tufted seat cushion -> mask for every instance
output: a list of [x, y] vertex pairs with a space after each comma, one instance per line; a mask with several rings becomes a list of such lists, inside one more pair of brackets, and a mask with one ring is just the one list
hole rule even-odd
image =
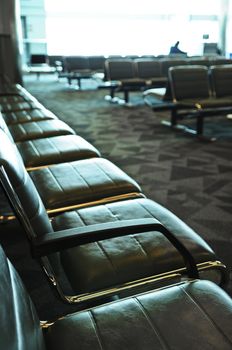
[[8, 125], [9, 130], [15, 142], [20, 142], [24, 141], [49, 137], [61, 135], [66, 135], [75, 134], [74, 130], [70, 127], [63, 121], [56, 119], [51, 120], [43, 120], [35, 122], [30, 122], [19, 124]]
[[232, 315], [232, 302], [228, 295], [214, 284], [208, 281], [194, 281], [192, 282], [178, 285], [136, 296], [123, 300], [100, 306], [64, 317], [54, 323], [46, 332], [45, 337], [48, 349], [62, 350], [67, 349], [72, 350], [76, 349], [83, 350], [96, 349], [103, 350], [155, 350], [171, 349], [186, 350], [230, 350], [232, 346], [232, 335], [231, 331]]
[[75, 205], [103, 199], [114, 196], [127, 194], [133, 192], [141, 192], [139, 185], [129, 176], [115, 165], [106, 159], [100, 158], [94, 158], [90, 159], [54, 165], [49, 167], [33, 171], [29, 173], [41, 197], [44, 204], [47, 209], [54, 209], [66, 206]]
[[191, 282], [182, 283], [106, 304], [64, 316], [41, 330], [36, 310], [19, 276], [0, 247], [0, 294], [1, 298], [0, 309], [0, 330], [1, 348], [9, 350], [62, 350], [66, 349], [73, 350], [119, 350], [161, 350], [165, 349], [192, 350], [230, 350], [232, 346], [232, 335], [231, 331], [232, 317], [232, 301], [226, 293], [212, 282], [195, 280]]
[[81, 137], [76, 135], [66, 135], [64, 136], [58, 136], [47, 138], [38, 139], [29, 141], [22, 142], [17, 144], [18, 149], [23, 159], [24, 163], [27, 168], [30, 168], [47, 165], [72, 161], [81, 159], [85, 159], [95, 157], [99, 157], [100, 155], [99, 151], [87, 141]]
[[[14, 94], [10, 95], [0, 95], [0, 104], [5, 103], [13, 104], [15, 103], [28, 101], [29, 103], [29, 101], [25, 99], [22, 95], [17, 94]], [[34, 98], [33, 100], [35, 100]]]
[[0, 102], [1, 110], [2, 112], [15, 111], [25, 110], [29, 109], [29, 110], [37, 108], [39, 108], [40, 109], [44, 107], [35, 99], [30, 101], [24, 99], [22, 96], [18, 95], [14, 95], [10, 96], [0, 96]]
[[43, 120], [49, 120], [58, 119], [53, 113], [48, 110], [44, 108], [39, 109], [24, 110], [18, 111], [8, 111], [2, 112], [3, 117], [7, 125], [30, 122], [34, 121], [35, 122]]
[[[61, 261], [72, 287], [75, 292], [86, 292], [106, 288], [130, 281], [149, 276], [184, 267], [185, 265], [182, 257], [165, 236], [159, 232], [148, 232], [138, 234], [110, 239], [100, 242], [88, 244], [60, 252]], [[205, 241], [199, 236], [188, 226], [171, 212], [152, 200], [142, 198], [112, 203], [94, 207], [81, 209], [64, 213], [53, 218], [52, 223], [55, 231], [101, 223], [116, 221], [149, 218], [155, 218], [158, 220], [184, 244], [194, 257], [197, 263], [208, 261], [215, 261], [215, 255]]]

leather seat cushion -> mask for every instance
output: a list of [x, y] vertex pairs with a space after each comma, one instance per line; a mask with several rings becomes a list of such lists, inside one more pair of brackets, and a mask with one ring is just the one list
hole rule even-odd
[[8, 127], [11, 134], [15, 142], [20, 142], [30, 140], [55, 136], [62, 135], [75, 134], [75, 131], [64, 122], [55, 118], [54, 120], [43, 120], [35, 122], [30, 122], [19, 124], [9, 125]]
[[[150, 276], [185, 266], [183, 259], [167, 238], [159, 232], [147, 232], [123, 237], [119, 237], [66, 250], [60, 253], [61, 261], [70, 282], [75, 292], [85, 292], [113, 286], [125, 282], [147, 276]], [[197, 263], [213, 260], [215, 262], [215, 255], [203, 239], [181, 220], [168, 210], [154, 201], [148, 199], [140, 198], [91, 207], [68, 212], [54, 217], [52, 221], [53, 227], [55, 231], [100, 223], [122, 220], [132, 220], [135, 218], [156, 218], [179, 239], [181, 240], [193, 255]]]
[[67, 163], [59, 164], [30, 172], [30, 175], [39, 193], [46, 208], [53, 209], [76, 204], [85, 203], [117, 195], [126, 194], [132, 192], [141, 192], [139, 185], [129, 176], [115, 165], [106, 159], [100, 158], [93, 158], [91, 159], [83, 160]]
[[41, 108], [43, 106], [37, 101], [26, 101], [23, 99], [22, 101], [8, 102], [6, 99], [6, 102], [0, 102], [0, 104], [2, 112], [15, 111], [25, 110], [29, 110], [37, 108]]
[[30, 122], [34, 121], [35, 122], [43, 120], [49, 120], [58, 119], [53, 113], [48, 110], [44, 108], [40, 109], [36, 109], [17, 111], [9, 111], [4, 113], [2, 112], [3, 117], [6, 123], [6, 124], [10, 125], [14, 124]]
[[88, 310], [69, 315], [59, 320], [46, 331], [45, 336], [49, 349], [61, 350], [66, 349], [72, 350], [76, 349], [87, 350], [91, 349], [108, 350], [140, 350], [144, 349], [149, 350], [177, 349], [182, 350], [190, 349], [219, 350], [228, 350], [232, 348], [232, 335], [231, 331], [232, 315], [232, 301], [226, 293], [212, 282], [206, 281], [194, 281], [192, 282], [178, 285], [147, 293], [93, 308]]
[[9, 103], [9, 104], [12, 103], [25, 102], [25, 98], [23, 96], [16, 94], [18, 95], [8, 95], [0, 96], [0, 104]]
[[82, 137], [75, 135], [66, 135], [64, 136], [57, 136], [22, 142], [17, 144], [18, 149], [23, 159], [24, 163], [26, 167], [33, 167], [67, 162], [82, 159], [84, 159], [101, 156], [98, 150], [84, 139]]

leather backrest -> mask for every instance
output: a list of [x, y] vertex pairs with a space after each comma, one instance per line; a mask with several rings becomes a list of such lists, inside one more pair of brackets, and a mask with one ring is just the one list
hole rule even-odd
[[89, 63], [88, 56], [66, 56], [64, 60], [65, 64], [65, 67], [68, 72], [76, 71], [80, 70], [89, 70]]
[[187, 64], [188, 61], [185, 59], [169, 58], [165, 58], [167, 59], [161, 59], [160, 62], [161, 66], [162, 76], [167, 77], [168, 77], [168, 72], [170, 67], [182, 66], [186, 64]]
[[214, 66], [210, 67], [211, 78], [215, 96], [218, 97], [228, 97], [228, 96], [232, 97], [232, 65], [217, 65], [219, 66]]
[[135, 62], [137, 70], [137, 76], [140, 78], [147, 79], [152, 78], [161, 77], [161, 65], [159, 60], [151, 59], [136, 59]]
[[42, 235], [48, 232], [53, 232], [52, 227], [49, 219], [41, 199], [35, 186], [33, 182], [27, 172], [25, 168], [21, 157], [15, 144], [13, 144], [4, 132], [0, 128], [0, 166], [3, 166], [6, 173], [11, 183], [13, 189], [17, 195], [27, 217], [36, 236], [37, 235]]
[[0, 127], [7, 135], [12, 142], [14, 142], [13, 138], [4, 119], [1, 112], [0, 113]]
[[196, 65], [197, 66], [187, 66], [171, 67], [169, 70], [169, 79], [171, 87], [172, 93], [173, 98], [179, 101], [186, 99], [198, 98], [199, 99], [206, 98], [210, 97], [211, 92], [210, 88], [208, 72], [208, 68], [204, 66], [200, 66]]
[[135, 70], [135, 66], [133, 60], [129, 59], [110, 59], [106, 61], [105, 65], [106, 69], [106, 73], [107, 79], [111, 80], [115, 80], [132, 79], [136, 77]]
[[43, 335], [39, 325], [39, 320], [33, 304], [22, 283], [22, 282], [14, 268], [6, 257], [4, 252], [0, 246], [0, 348], [10, 350], [45, 350]]

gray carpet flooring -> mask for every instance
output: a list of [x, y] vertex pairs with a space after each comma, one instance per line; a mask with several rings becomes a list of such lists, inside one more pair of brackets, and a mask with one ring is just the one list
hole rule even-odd
[[[232, 162], [232, 121], [224, 117], [213, 117], [206, 120], [205, 132], [209, 135], [214, 135], [218, 138], [216, 142], [203, 142], [182, 132], [174, 131], [162, 125], [161, 121], [169, 118], [169, 112], [155, 113], [144, 103], [141, 92], [131, 93], [130, 97], [131, 107], [115, 104], [111, 104], [104, 98], [108, 91], [96, 89], [96, 83], [87, 81], [83, 82], [81, 91], [67, 85], [65, 80], [58, 81], [54, 76], [41, 76], [39, 81], [32, 75], [25, 78], [25, 87], [45, 106], [75, 129], [78, 134], [85, 138], [100, 150], [102, 155], [116, 164], [135, 179], [141, 186], [146, 196], [162, 204], [177, 215], [201, 235], [215, 251], [219, 259], [232, 269]], [[36, 304], [41, 318], [50, 318], [74, 310], [74, 308], [64, 306], [55, 300], [39, 267], [36, 262], [30, 260], [30, 256], [25, 239], [18, 225], [12, 224], [4, 229], [9, 233], [3, 236], [3, 244], [10, 256], [15, 262]]]

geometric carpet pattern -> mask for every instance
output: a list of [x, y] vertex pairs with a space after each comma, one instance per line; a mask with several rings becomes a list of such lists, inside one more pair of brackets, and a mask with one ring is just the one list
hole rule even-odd
[[[222, 117], [207, 118], [205, 122], [205, 133], [218, 137], [216, 142], [205, 142], [179, 131], [174, 131], [161, 124], [162, 120], [169, 119], [169, 112], [154, 112], [144, 104], [141, 93], [130, 93], [131, 107], [121, 105], [111, 104], [103, 97], [109, 92], [105, 90], [97, 90], [92, 82], [83, 81], [83, 91], [68, 87], [65, 80], [58, 82], [54, 76], [42, 77], [38, 80], [33, 76], [29, 76], [25, 81], [25, 86], [42, 104], [75, 129], [77, 133], [86, 139], [99, 149], [103, 157], [109, 159], [134, 178], [141, 186], [145, 195], [163, 205], [173, 212], [189, 225], [206, 240], [215, 251], [218, 257], [222, 261], [232, 270], [232, 140], [232, 120]], [[25, 251], [24, 245], [14, 236], [16, 231], [12, 230], [12, 236], [16, 241], [12, 248], [5, 242], [7, 248], [15, 257], [15, 246], [22, 253], [17, 259], [17, 263], [37, 305], [40, 317], [47, 317], [46, 306], [50, 301], [41, 301], [44, 286], [39, 280], [30, 283], [33, 273], [39, 274], [39, 268], [35, 265], [33, 271], [31, 266], [25, 267], [29, 253]], [[66, 311], [54, 305], [53, 316]], [[24, 263], [20, 264], [24, 255]]]

